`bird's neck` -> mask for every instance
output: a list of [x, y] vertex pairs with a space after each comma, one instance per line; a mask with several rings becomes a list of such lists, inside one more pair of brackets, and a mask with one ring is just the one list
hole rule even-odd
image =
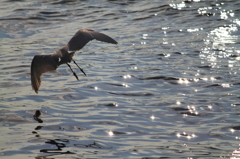
[[75, 52], [69, 52], [71, 53], [67, 52], [62, 52], [62, 56], [59, 58], [62, 60], [59, 61], [59, 65], [66, 63], [70, 63], [72, 60], [72, 58]]

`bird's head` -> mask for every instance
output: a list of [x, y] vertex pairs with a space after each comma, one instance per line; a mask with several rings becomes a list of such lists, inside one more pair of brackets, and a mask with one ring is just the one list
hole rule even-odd
[[60, 56], [61, 60], [60, 62], [61, 64], [64, 63], [68, 63], [72, 61], [72, 58], [75, 52], [73, 52], [69, 53], [67, 48], [65, 47], [62, 48], [58, 50], [62, 53], [59, 54], [61, 54], [61, 58]]

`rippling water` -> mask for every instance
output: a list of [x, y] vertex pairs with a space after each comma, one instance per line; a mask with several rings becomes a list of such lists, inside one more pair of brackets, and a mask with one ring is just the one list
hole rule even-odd
[[[227, 1], [223, 0], [208, 1], [196, 0], [133, 1], [107, 0], [72, 1], [60, 0], [41, 0], [36, 2], [28, 0], [6, 0], [0, 2], [0, 33], [1, 37], [0, 44], [0, 72], [1, 102], [0, 109], [1, 141], [0, 146], [1, 158], [153, 158], [240, 158], [239, 144], [240, 140], [240, 126], [239, 122], [240, 108], [240, 69], [240, 26], [240, 1], [236, 0]], [[66, 65], [61, 65], [56, 71], [44, 74], [42, 78], [42, 83], [38, 95], [32, 90], [30, 80], [30, 69], [31, 61], [34, 55], [53, 53], [60, 47], [65, 45], [78, 29], [85, 28], [93, 29], [111, 36], [118, 41], [118, 46], [96, 41], [90, 42], [79, 52], [74, 55], [75, 59], [82, 67], [89, 76], [85, 77], [73, 63], [72, 66], [80, 77], [80, 81], [76, 80]], [[33, 117], [37, 109], [42, 112]]]

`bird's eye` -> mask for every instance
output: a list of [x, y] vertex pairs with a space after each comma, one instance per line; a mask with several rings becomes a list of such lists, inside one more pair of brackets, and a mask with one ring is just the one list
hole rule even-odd
[[62, 61], [61, 60], [61, 58], [58, 58], [58, 62]]

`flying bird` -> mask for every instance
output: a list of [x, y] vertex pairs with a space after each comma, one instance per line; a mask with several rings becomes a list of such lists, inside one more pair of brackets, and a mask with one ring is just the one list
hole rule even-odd
[[67, 64], [71, 70], [73, 74], [77, 79], [78, 81], [78, 77], [69, 64], [72, 60], [75, 63], [85, 76], [86, 76], [85, 72], [81, 69], [73, 59], [73, 56], [75, 52], [81, 49], [90, 41], [95, 39], [96, 40], [109, 43], [116, 44], [117, 44], [117, 41], [107, 35], [98, 32], [90, 29], [81, 29], [80, 31], [79, 29], [66, 45], [59, 49], [54, 53], [45, 55], [35, 55], [32, 61], [31, 66], [31, 84], [33, 89], [37, 94], [41, 83], [41, 78], [40, 78], [42, 74], [47, 72], [56, 70], [61, 64]]

